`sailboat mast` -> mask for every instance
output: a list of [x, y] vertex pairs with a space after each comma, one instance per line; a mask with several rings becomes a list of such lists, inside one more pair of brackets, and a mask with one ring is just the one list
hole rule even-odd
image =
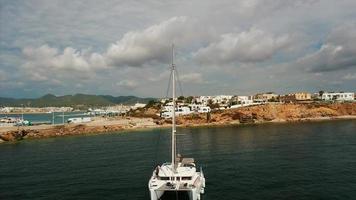
[[172, 163], [174, 173], [176, 168], [175, 164], [176, 158], [176, 147], [175, 134], [176, 130], [175, 113], [176, 104], [175, 97], [175, 76], [175, 72], [174, 55], [174, 44], [172, 44], [172, 94], [173, 102], [172, 119], [172, 151], [171, 149], [172, 155]]

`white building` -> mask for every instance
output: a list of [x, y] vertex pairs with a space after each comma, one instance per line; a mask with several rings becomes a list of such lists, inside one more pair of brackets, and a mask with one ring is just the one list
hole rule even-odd
[[198, 112], [201, 113], [207, 113], [211, 112], [211, 108], [208, 106], [202, 106], [204, 107], [199, 107]]
[[207, 105], [210, 99], [215, 105], [215, 103], [220, 104], [226, 104], [231, 100], [233, 96], [231, 95], [219, 95], [215, 96], [201, 96], [197, 97], [192, 101], [198, 104], [200, 104]]
[[243, 105], [252, 105], [253, 103], [253, 96], [237, 96], [236, 99], [237, 99], [237, 103]]
[[130, 106], [122, 105], [123, 104], [119, 105], [111, 106], [105, 108], [106, 112], [109, 114], [123, 114], [128, 112], [131, 108]]
[[97, 115], [106, 115], [107, 114], [105, 110], [101, 109], [93, 109], [89, 108], [87, 114], [88, 115], [96, 116]]
[[223, 104], [227, 104], [232, 98], [234, 96], [230, 95], [217, 95], [219, 96], [214, 96], [212, 99], [213, 103]]
[[214, 97], [212, 96], [200, 96], [198, 97], [197, 97], [192, 101], [195, 102], [198, 104], [201, 104], [206, 105], [208, 102], [210, 100]]
[[349, 92], [334, 92], [328, 93], [330, 92], [325, 92], [324, 94], [323, 92], [321, 99], [325, 101], [354, 101], [354, 95], [356, 94]]
[[207, 106], [200, 104], [190, 104], [189, 106], [191, 110], [192, 111], [196, 112], [203, 113], [211, 112], [211, 108], [208, 106]]
[[276, 100], [278, 97], [278, 95], [272, 92], [267, 92], [269, 93], [261, 93], [254, 95], [253, 100], [254, 102], [258, 102], [262, 103], [267, 102], [272, 100]]
[[91, 121], [93, 120], [89, 117], [79, 117], [75, 118], [70, 118], [66, 121], [69, 123], [86, 123]]
[[[182, 105], [177, 105], [175, 112], [175, 115], [178, 116], [183, 115], [187, 115], [193, 113], [193, 111], [191, 111], [189, 107]], [[161, 117], [167, 118], [171, 118], [173, 115], [172, 116], [173, 110], [173, 106], [171, 105], [165, 105], [161, 113]]]
[[131, 107], [133, 110], [140, 108], [142, 108], [146, 106], [146, 104], [140, 103], [136, 103], [135, 105]]
[[160, 99], [160, 102], [163, 104], [170, 100], [169, 98], [164, 98]]

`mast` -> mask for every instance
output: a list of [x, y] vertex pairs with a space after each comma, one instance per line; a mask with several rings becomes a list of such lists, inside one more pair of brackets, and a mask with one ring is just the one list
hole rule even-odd
[[173, 102], [172, 119], [172, 144], [171, 148], [172, 156], [172, 165], [173, 171], [175, 174], [176, 168], [175, 164], [176, 158], [176, 147], [175, 134], [176, 130], [175, 113], [176, 102], [175, 99], [175, 72], [174, 55], [174, 44], [172, 44], [172, 94]]

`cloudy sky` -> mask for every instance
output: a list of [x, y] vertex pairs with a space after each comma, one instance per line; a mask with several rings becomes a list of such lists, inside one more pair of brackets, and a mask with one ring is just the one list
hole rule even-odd
[[165, 96], [169, 77], [170, 47], [173, 42], [176, 47], [176, 60], [184, 95], [249, 94], [265, 91], [284, 93], [295, 91], [356, 91], [356, 0], [350, 0], [228, 0], [172, 1], [148, 0], [142, 1], [52, 0], [0, 0], [0, 96], [13, 97], [36, 97], [49, 93], [60, 95], [77, 93], [148, 96], [157, 97]]

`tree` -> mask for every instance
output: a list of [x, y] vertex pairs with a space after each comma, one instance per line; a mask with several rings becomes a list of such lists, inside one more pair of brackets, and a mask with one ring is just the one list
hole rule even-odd
[[218, 108], [221, 106], [217, 103], [213, 103], [213, 102], [210, 98], [207, 103], [207, 107], [208, 106], [212, 109]]
[[185, 102], [191, 104], [193, 99], [193, 96], [188, 96], [185, 100]]
[[180, 96], [179, 95], [178, 100], [182, 101], [186, 98], [184, 96]]
[[213, 103], [212, 99], [208, 99], [207, 104], [209, 106], [211, 106]]
[[156, 101], [154, 100], [150, 100], [146, 105], [145, 107], [148, 108], [153, 107], [156, 103]]
[[321, 97], [325, 92], [322, 90], [320, 91], [319, 92], [319, 96]]

